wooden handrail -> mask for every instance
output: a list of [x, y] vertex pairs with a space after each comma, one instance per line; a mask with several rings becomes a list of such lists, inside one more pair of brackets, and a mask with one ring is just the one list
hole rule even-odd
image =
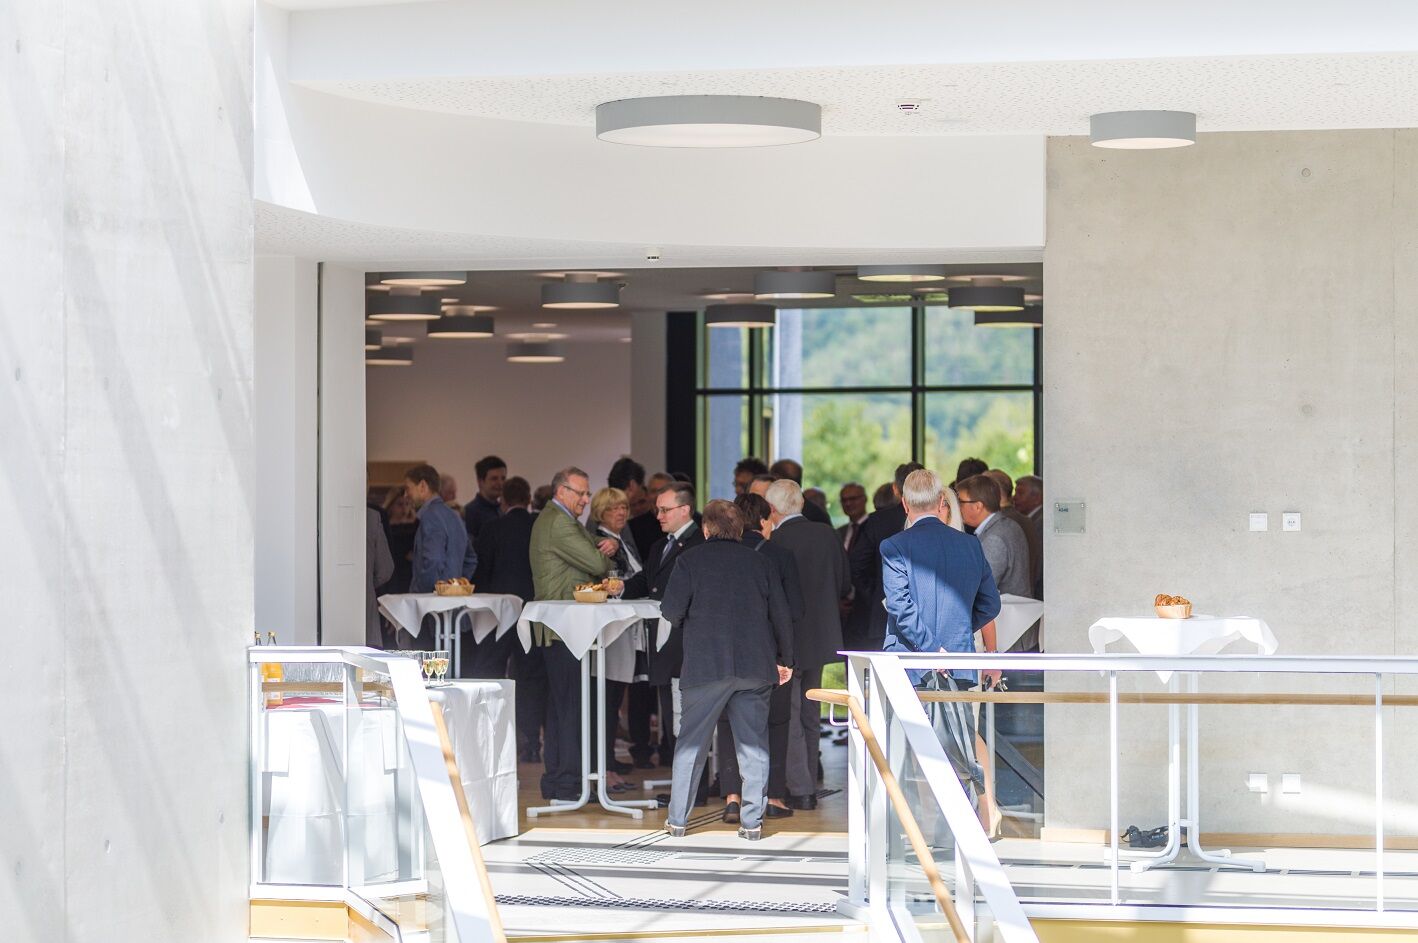
[[430, 702], [434, 725], [441, 747], [449, 778], [461, 817], [487, 907], [489, 922], [495, 942], [506, 943], [507, 938], [501, 922], [494, 893], [473, 820], [461, 780], [451, 739], [448, 733], [442, 703]]
[[941, 876], [938, 867], [922, 832], [875, 736], [864, 712], [856, 700], [844, 692], [821, 689], [810, 689], [805, 696], [815, 701], [845, 705], [851, 713], [910, 843], [920, 862], [938, 905], [948, 921], [957, 943], [969, 943], [970, 939]]

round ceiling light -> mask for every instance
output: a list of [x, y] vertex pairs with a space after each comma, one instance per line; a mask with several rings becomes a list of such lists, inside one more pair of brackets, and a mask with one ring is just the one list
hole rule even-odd
[[617, 283], [599, 281], [594, 273], [569, 273], [560, 281], [545, 283], [541, 289], [542, 307], [550, 309], [598, 309], [615, 308], [619, 306], [620, 287]]
[[1156, 149], [1181, 147], [1194, 144], [1196, 139], [1196, 117], [1194, 113], [1175, 111], [1152, 111], [1138, 110], [1094, 114], [1090, 119], [1090, 141], [1094, 146], [1117, 149]]
[[724, 328], [764, 328], [773, 326], [776, 322], [776, 309], [770, 304], [736, 303], [708, 305], [704, 308], [706, 326]]
[[419, 272], [384, 273], [380, 275], [380, 283], [389, 286], [406, 286], [423, 288], [456, 286], [465, 284], [467, 280], [466, 272], [448, 271], [423, 271]]
[[949, 307], [970, 309], [989, 312], [1016, 312], [1024, 309], [1023, 288], [1003, 285], [998, 277], [982, 277], [972, 279], [971, 285], [954, 287], [949, 290]]
[[600, 104], [596, 110], [597, 138], [608, 142], [643, 146], [709, 148], [773, 146], [807, 142], [821, 137], [821, 105], [794, 99], [724, 95], [688, 95], [624, 99]]
[[755, 297], [759, 300], [777, 299], [784, 300], [833, 298], [835, 294], [835, 273], [822, 271], [795, 271], [769, 270], [756, 273], [754, 281]]
[[428, 325], [427, 336], [431, 338], [460, 339], [486, 338], [494, 336], [494, 319], [489, 315], [447, 314]]
[[366, 328], [365, 333], [365, 341], [364, 348], [366, 352], [370, 351], [377, 350], [382, 346], [382, 332], [378, 327]]
[[947, 277], [948, 271], [944, 265], [912, 264], [908, 265], [882, 265], [858, 266], [857, 277], [860, 281], [912, 283], [941, 281]]
[[1042, 305], [1027, 305], [1020, 311], [997, 311], [975, 310], [975, 327], [983, 327], [1042, 328], [1043, 324]]
[[378, 321], [423, 321], [437, 319], [440, 313], [438, 298], [419, 294], [410, 295], [399, 293], [384, 294], [368, 298], [366, 312], [368, 318]]
[[366, 353], [366, 366], [411, 366], [413, 362], [413, 348], [406, 346], [398, 347], [385, 347]]
[[541, 342], [523, 342], [508, 345], [506, 361], [513, 363], [562, 363], [565, 359], [564, 351], [560, 344]]

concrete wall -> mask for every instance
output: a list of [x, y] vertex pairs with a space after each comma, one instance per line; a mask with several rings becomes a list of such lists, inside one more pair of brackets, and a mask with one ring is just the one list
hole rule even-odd
[[256, 443], [255, 594], [256, 625], [262, 632], [275, 631], [282, 644], [315, 645], [318, 611], [317, 538], [318, 481], [317, 430], [318, 350], [317, 264], [292, 257], [260, 257], [255, 262], [254, 426]]
[[0, 808], [4, 809], [0, 898], [8, 940], [61, 941], [243, 940], [246, 936], [247, 832], [245, 654], [252, 626], [252, 429], [250, 7], [240, 2], [124, 4], [22, 0], [0, 5], [0, 87], [5, 101], [0, 168], [0, 245], [13, 275], [0, 303], [0, 509], [9, 526], [0, 548], [8, 633], [6, 720], [0, 727]]
[[613, 462], [631, 449], [631, 345], [616, 343], [569, 343], [563, 364], [516, 364], [505, 362], [505, 344], [499, 342], [426, 340], [417, 346], [414, 366], [367, 368], [368, 456], [371, 461], [424, 459], [458, 479], [460, 501], [470, 501], [476, 491], [475, 462], [491, 452], [508, 462], [509, 474], [525, 476], [533, 488], [549, 482], [556, 469], [575, 463], [589, 472], [593, 488], [602, 486]]
[[[1102, 615], [1148, 614], [1155, 593], [1185, 593], [1202, 612], [1252, 614], [1267, 619], [1286, 654], [1418, 653], [1413, 565], [1418, 542], [1418, 506], [1404, 485], [1414, 464], [1417, 383], [1407, 362], [1418, 346], [1418, 193], [1418, 130], [1204, 135], [1194, 148], [1154, 152], [1105, 152], [1074, 138], [1051, 140], [1048, 157], [1047, 318], [1044, 477], [1049, 498], [1087, 501], [1086, 535], [1046, 535], [1049, 651], [1088, 651], [1086, 628]], [[1324, 708], [1210, 708], [1202, 713], [1205, 827], [1223, 830], [1362, 833], [1372, 828], [1373, 712]], [[1106, 713], [1101, 708], [1051, 708], [1047, 775], [1050, 825], [1106, 825]], [[1124, 824], [1162, 822], [1164, 712], [1125, 710]], [[1414, 727], [1401, 714], [1391, 716], [1390, 820], [1393, 833], [1417, 832], [1410, 751], [1397, 749]], [[1244, 677], [1228, 684], [1244, 690], [1336, 688], [1371, 693], [1372, 678], [1325, 682]], [[1247, 772], [1268, 772], [1273, 792], [1264, 797], [1245, 790]], [[1279, 796], [1280, 773], [1301, 772], [1301, 795]], [[1283, 511], [1303, 512], [1301, 533], [1280, 532]], [[1270, 512], [1270, 532], [1248, 532], [1250, 511]]]
[[630, 402], [631, 408], [630, 451], [647, 469], [647, 474], [664, 469], [666, 462], [666, 401], [667, 315], [659, 312], [637, 312], [632, 315], [631, 371]]

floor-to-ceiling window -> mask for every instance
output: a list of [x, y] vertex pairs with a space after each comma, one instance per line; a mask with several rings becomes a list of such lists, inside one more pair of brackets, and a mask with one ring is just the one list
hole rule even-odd
[[891, 479], [898, 463], [913, 458], [953, 479], [958, 460], [973, 456], [1016, 477], [1036, 472], [1039, 456], [1039, 332], [1033, 329], [975, 327], [973, 311], [919, 305], [908, 307], [779, 309], [775, 326], [764, 329], [704, 327], [699, 389], [700, 477], [706, 497], [733, 497], [733, 465], [748, 454], [766, 461], [792, 457], [804, 465], [804, 487], [826, 491], [834, 517], [841, 520], [836, 496], [843, 483], [860, 482], [870, 493]]

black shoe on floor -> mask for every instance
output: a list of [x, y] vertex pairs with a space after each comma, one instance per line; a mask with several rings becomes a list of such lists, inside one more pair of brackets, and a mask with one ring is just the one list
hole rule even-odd
[[729, 802], [726, 805], [723, 815], [723, 822], [730, 824], [739, 824], [741, 820], [740, 811], [740, 803], [736, 802]]
[[780, 807], [770, 803], [765, 805], [764, 814], [764, 818], [781, 818], [790, 817], [794, 814], [793, 809]]
[[806, 811], [815, 810], [818, 806], [817, 797], [809, 795], [810, 796], [796, 796], [789, 798], [788, 803], [791, 809]]

